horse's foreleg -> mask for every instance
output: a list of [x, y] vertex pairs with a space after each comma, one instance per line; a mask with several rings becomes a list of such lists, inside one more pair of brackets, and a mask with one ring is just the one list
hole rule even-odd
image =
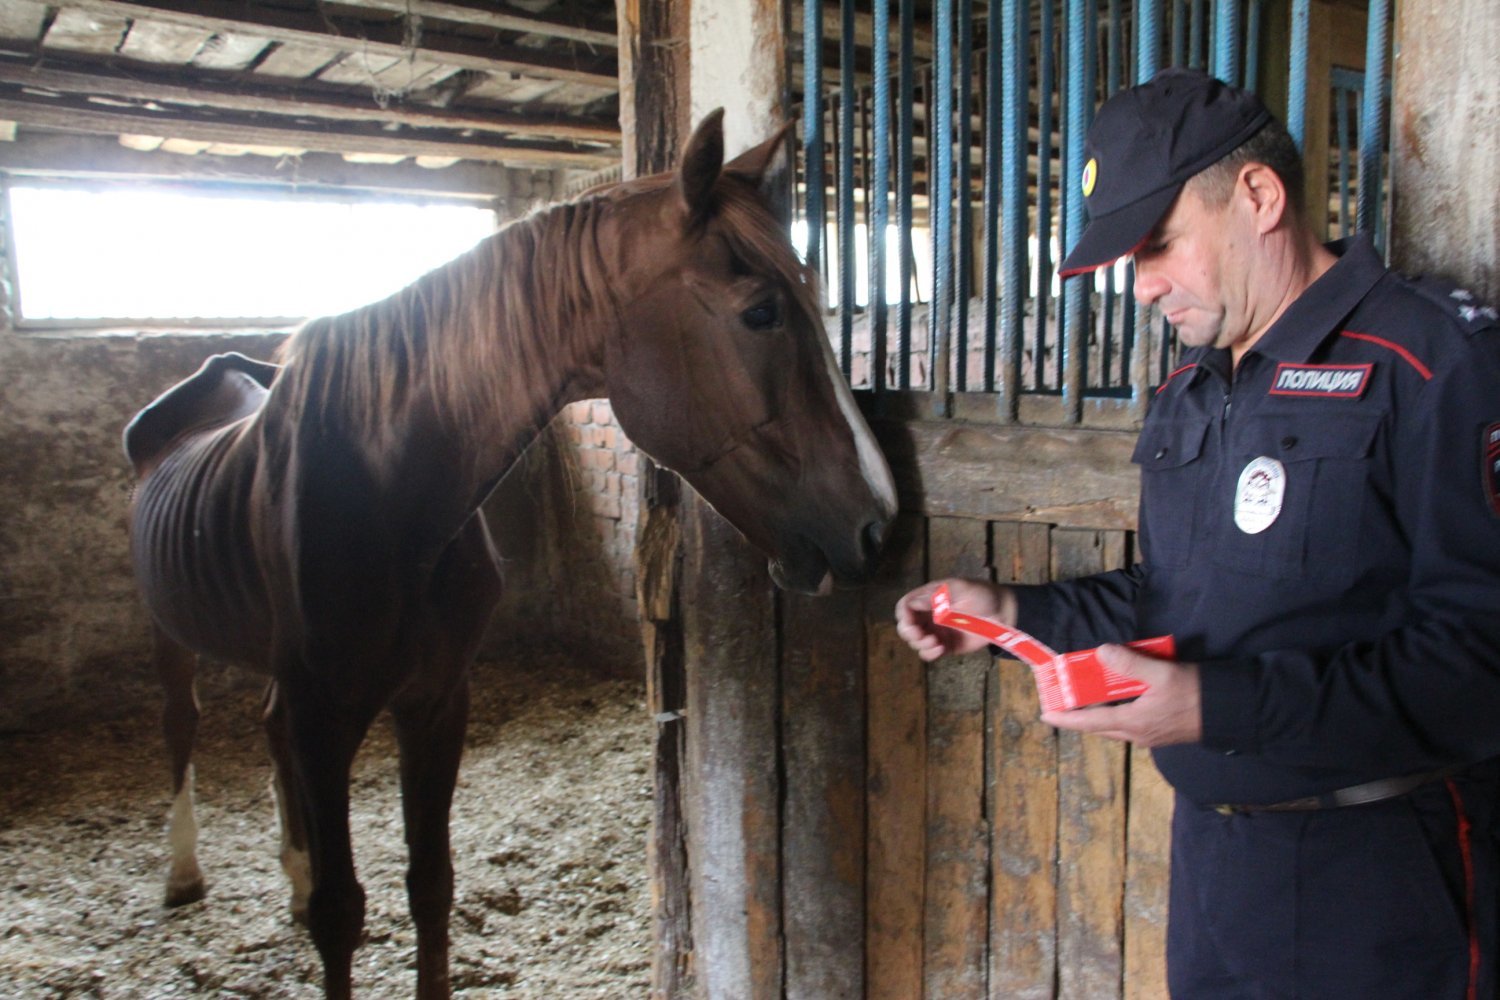
[[325, 995], [330, 1000], [346, 1000], [350, 997], [352, 956], [362, 937], [366, 896], [355, 874], [349, 830], [349, 784], [352, 761], [373, 716], [354, 707], [355, 700], [343, 698], [324, 679], [311, 679], [302, 671], [277, 677], [285, 713], [288, 748], [297, 799], [305, 825], [313, 883], [307, 906], [307, 927], [323, 962]]
[[165, 895], [165, 904], [172, 908], [204, 899], [206, 889], [196, 855], [198, 829], [194, 813], [194, 777], [191, 761], [200, 713], [195, 688], [196, 655], [169, 638], [159, 627], [154, 627], [154, 660], [165, 697], [162, 727], [170, 758], [173, 793], [168, 829], [172, 857]]
[[264, 704], [263, 722], [273, 763], [272, 791], [276, 802], [281, 836], [280, 862], [291, 886], [290, 912], [295, 923], [306, 924], [308, 901], [312, 887], [312, 875], [305, 823], [299, 794], [296, 789], [296, 774], [291, 757], [283, 699], [274, 680], [267, 688]]
[[449, 832], [449, 814], [461, 756], [469, 704], [468, 680], [464, 674], [450, 691], [434, 700], [400, 699], [393, 707], [399, 745], [405, 830], [409, 853], [407, 885], [410, 908], [417, 931], [418, 1000], [446, 1000], [450, 995], [448, 956], [449, 944], [449, 918], [454, 894]]

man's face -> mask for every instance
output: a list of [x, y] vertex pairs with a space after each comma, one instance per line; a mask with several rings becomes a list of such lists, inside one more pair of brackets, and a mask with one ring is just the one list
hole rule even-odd
[[1209, 207], [1189, 182], [1161, 222], [1134, 255], [1135, 271], [1134, 296], [1143, 305], [1157, 304], [1163, 316], [1173, 324], [1183, 345], [1229, 347], [1248, 336], [1245, 256], [1246, 234], [1233, 197], [1222, 207]]

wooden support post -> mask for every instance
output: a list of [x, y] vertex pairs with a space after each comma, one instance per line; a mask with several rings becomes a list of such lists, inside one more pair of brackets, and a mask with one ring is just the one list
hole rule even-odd
[[[640, 475], [643, 493], [635, 563], [647, 673], [648, 708], [657, 723], [653, 759], [653, 811], [647, 865], [652, 886], [653, 945], [652, 1000], [677, 1000], [695, 995], [691, 890], [687, 856], [689, 832], [685, 811], [687, 669], [681, 609], [681, 492], [674, 476], [646, 461]], [[624, 176], [630, 178], [673, 169], [689, 131], [688, 52], [686, 45], [670, 43], [686, 36], [688, 3], [682, 0], [617, 0]]]
[[1496, 59], [1495, 40], [1500, 37], [1500, 5], [1485, 2], [1456, 5], [1438, 0], [1405, 0], [1396, 5], [1398, 54], [1395, 64], [1391, 136], [1393, 197], [1392, 258], [1403, 270], [1415, 273], [1440, 273], [1462, 283], [1493, 306], [1500, 300], [1500, 131], [1494, 125], [1500, 118], [1500, 60]]

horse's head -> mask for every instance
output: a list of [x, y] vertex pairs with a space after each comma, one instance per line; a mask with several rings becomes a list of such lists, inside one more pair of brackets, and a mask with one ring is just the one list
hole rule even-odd
[[799, 261], [769, 198], [786, 163], [786, 131], [724, 165], [722, 115], [715, 111], [694, 132], [677, 175], [621, 186], [615, 224], [600, 236], [623, 276], [621, 332], [607, 351], [605, 378], [615, 414], [632, 441], [655, 460], [678, 473], [770, 559], [772, 576], [781, 587], [808, 592], [825, 590], [833, 580], [855, 582], [870, 576], [897, 504], [890, 471], [833, 358], [818, 303], [816, 276]]

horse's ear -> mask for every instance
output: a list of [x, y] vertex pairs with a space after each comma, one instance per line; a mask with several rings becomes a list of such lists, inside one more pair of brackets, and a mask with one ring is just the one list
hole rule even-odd
[[745, 179], [756, 185], [764, 199], [779, 219], [790, 220], [792, 212], [791, 191], [791, 176], [792, 156], [791, 139], [794, 124], [789, 122], [783, 126], [768, 140], [738, 156], [724, 167], [724, 172]]
[[708, 216], [712, 208], [712, 192], [723, 166], [724, 149], [723, 126], [723, 109], [719, 108], [709, 113], [694, 131], [688, 142], [677, 179], [677, 185], [691, 222], [696, 225]]

